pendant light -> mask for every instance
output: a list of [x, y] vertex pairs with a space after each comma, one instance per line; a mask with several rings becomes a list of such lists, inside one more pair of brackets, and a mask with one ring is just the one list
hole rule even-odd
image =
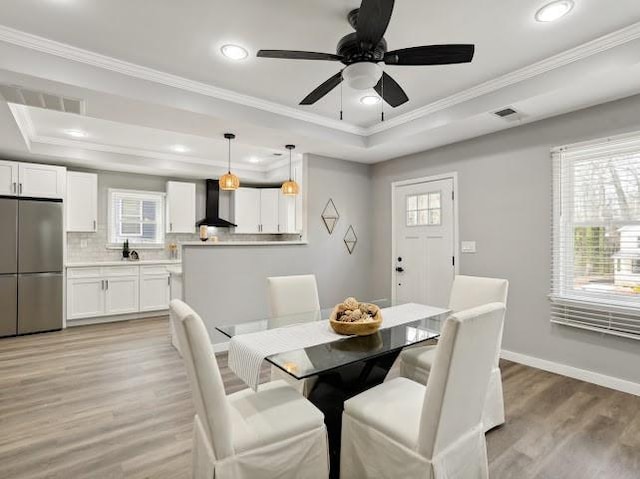
[[291, 196], [296, 196], [299, 192], [299, 186], [292, 178], [292, 151], [296, 146], [289, 144], [284, 147], [289, 150], [290, 168], [289, 180], [284, 182], [281, 187], [281, 190], [284, 195]]
[[233, 191], [238, 189], [240, 185], [240, 181], [238, 177], [231, 173], [231, 140], [235, 139], [235, 135], [231, 133], [225, 133], [224, 138], [228, 140], [228, 173], [223, 175], [219, 179], [219, 185], [221, 190], [229, 191]]

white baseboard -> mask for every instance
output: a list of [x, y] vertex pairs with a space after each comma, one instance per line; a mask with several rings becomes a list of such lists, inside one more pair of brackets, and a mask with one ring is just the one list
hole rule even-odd
[[640, 384], [630, 381], [586, 370], [530, 356], [506, 350], [501, 350], [501, 358], [514, 362], [580, 380], [623, 392], [635, 395], [640, 397]]
[[157, 310], [159, 311], [154, 311], [134, 313], [111, 316], [102, 316], [90, 318], [76, 319], [67, 319], [66, 323], [66, 327], [71, 327], [95, 324], [107, 323], [132, 320], [153, 318], [158, 317], [168, 317], [169, 313], [169, 310]]

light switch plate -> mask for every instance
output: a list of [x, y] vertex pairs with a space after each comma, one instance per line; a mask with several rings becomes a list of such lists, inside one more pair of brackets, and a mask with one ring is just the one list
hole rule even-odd
[[462, 241], [461, 244], [461, 252], [464, 253], [476, 253], [476, 242], [474, 241]]

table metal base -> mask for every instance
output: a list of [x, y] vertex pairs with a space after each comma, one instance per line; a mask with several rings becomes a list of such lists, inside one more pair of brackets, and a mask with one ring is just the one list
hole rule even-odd
[[341, 429], [342, 415], [345, 401], [354, 396], [382, 382], [400, 352], [395, 351], [388, 354], [369, 360], [356, 363], [319, 375], [316, 383], [308, 398], [315, 406], [323, 412], [328, 433], [330, 461], [330, 478], [335, 479], [339, 478], [340, 462]]

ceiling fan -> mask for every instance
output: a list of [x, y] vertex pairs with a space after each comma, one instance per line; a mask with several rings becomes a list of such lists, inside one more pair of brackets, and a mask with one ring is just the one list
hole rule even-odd
[[318, 101], [345, 80], [350, 87], [361, 90], [372, 88], [393, 108], [408, 102], [408, 97], [399, 84], [377, 64], [381, 62], [388, 65], [442, 65], [472, 62], [475, 48], [473, 44], [454, 44], [421, 46], [388, 51], [386, 41], [383, 37], [387, 29], [393, 10], [394, 0], [362, 0], [360, 8], [351, 11], [348, 15], [348, 22], [356, 31], [345, 36], [338, 42], [336, 54], [286, 50], [258, 50], [257, 57], [282, 59], [339, 61], [346, 66], [315, 89], [300, 102], [301, 105], [311, 105]]

